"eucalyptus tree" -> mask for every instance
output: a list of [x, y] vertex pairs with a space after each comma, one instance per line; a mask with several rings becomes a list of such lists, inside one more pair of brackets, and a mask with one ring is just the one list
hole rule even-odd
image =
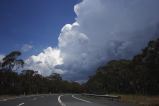
[[21, 67], [23, 67], [24, 63], [25, 62], [21, 59], [19, 59], [19, 56], [21, 56], [21, 52], [19, 51], [14, 51], [10, 53], [3, 58], [2, 67], [2, 69], [10, 71], [16, 70], [20, 68]]

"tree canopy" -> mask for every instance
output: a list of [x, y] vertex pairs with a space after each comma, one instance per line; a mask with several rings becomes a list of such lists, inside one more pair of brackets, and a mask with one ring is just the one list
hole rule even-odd
[[21, 59], [19, 59], [19, 56], [21, 56], [21, 52], [17, 51], [13, 51], [4, 57], [3, 60], [0, 65], [0, 95], [5, 94], [12, 94], [16, 95], [21, 94], [28, 94], [47, 93], [60, 93], [64, 92], [71, 93], [78, 93], [83, 92], [83, 89], [81, 85], [75, 82], [71, 82], [63, 80], [62, 79], [61, 75], [57, 73], [53, 73], [49, 76], [47, 76], [45, 77], [39, 74], [38, 75], [38, 71], [30, 70], [22, 70], [21, 73], [17, 73], [17, 71], [18, 69], [23, 67], [24, 63], [25, 62]]
[[96, 74], [93, 76], [91, 76], [85, 85], [90, 93], [125, 93], [151, 95], [155, 95], [159, 94], [159, 48], [159, 39], [155, 40], [148, 43], [148, 46], [143, 49], [142, 53], [139, 54], [135, 56], [134, 57], [132, 60], [113, 60], [109, 62], [105, 65], [97, 69]]

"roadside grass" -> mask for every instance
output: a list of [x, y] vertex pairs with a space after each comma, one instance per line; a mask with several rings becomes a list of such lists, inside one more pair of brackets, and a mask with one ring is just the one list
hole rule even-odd
[[[114, 100], [119, 102], [126, 103], [134, 104], [134, 106], [159, 106], [159, 95], [157, 96], [150, 96], [136, 95], [130, 94], [132, 95], [122, 94], [108, 94], [111, 95], [116, 96], [120, 96], [120, 99], [119, 100], [115, 99]], [[99, 97], [91, 96], [93, 97], [89, 96], [86, 96], [89, 97], [94, 98], [98, 100], [98, 99], [101, 100], [98, 98], [103, 98], [103, 100], [105, 99], [109, 100], [107, 99], [109, 98]], [[112, 100], [112, 99], [108, 99], [110, 100]]]
[[134, 103], [138, 105], [136, 106], [159, 106], [159, 96], [149, 96], [135, 95], [120, 95], [121, 97], [121, 102], [125, 102]]

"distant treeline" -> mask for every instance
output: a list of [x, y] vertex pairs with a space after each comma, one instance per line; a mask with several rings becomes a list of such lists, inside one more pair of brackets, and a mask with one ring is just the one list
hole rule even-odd
[[136, 55], [132, 60], [113, 60], [109, 62], [105, 65], [101, 67], [98, 68], [95, 75], [90, 77], [85, 86], [87, 88], [87, 92], [92, 93], [102, 94], [109, 93], [133, 94], [152, 95], [158, 95], [159, 93], [159, 39], [152, 41], [149, 42], [147, 47], [143, 49], [141, 54]]
[[26, 95], [29, 94], [54, 93], [80, 93], [84, 91], [84, 89], [79, 83], [62, 80], [62, 78], [59, 74], [55, 73], [54, 73], [47, 77], [41, 76], [43, 75], [38, 74], [38, 72], [33, 70], [24, 70], [20, 72], [22, 73], [16, 73], [16, 70], [21, 70], [24, 64], [24, 61], [20, 59], [18, 59], [21, 54], [22, 53], [18, 51], [14, 51], [4, 57], [0, 64], [0, 95], [11, 94], [15, 95], [26, 94]]
[[131, 60], [113, 60], [109, 62], [105, 65], [101, 67], [98, 68], [95, 75], [91, 76], [88, 81], [84, 84], [80, 85], [79, 83], [62, 80], [62, 78], [59, 74], [55, 73], [54, 73], [47, 77], [45, 77], [37, 73], [37, 71], [31, 70], [22, 70], [21, 73], [16, 73], [16, 70], [20, 70], [21, 67], [25, 64], [23, 60], [19, 59], [19, 56], [22, 54], [18, 51], [16, 51], [9, 53], [11, 54], [6, 55], [0, 63], [0, 95], [9, 94], [26, 94], [49, 93], [81, 93], [86, 92], [84, 93], [106, 94], [110, 93], [125, 94], [131, 94], [154, 95], [158, 95], [159, 93], [159, 39], [152, 41], [149, 42], [147, 47], [143, 49], [141, 53], [137, 55]]

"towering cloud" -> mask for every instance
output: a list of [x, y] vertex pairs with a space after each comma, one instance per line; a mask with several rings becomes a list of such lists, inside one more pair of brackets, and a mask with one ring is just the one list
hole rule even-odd
[[0, 54], [0, 63], [4, 57], [5, 56]]
[[60, 50], [59, 50], [55, 48], [48, 47], [48, 48], [43, 51], [43, 52], [36, 56], [32, 56], [28, 59], [26, 60], [27, 66], [26, 64], [25, 68], [33, 69], [37, 71], [39, 71], [39, 73], [46, 76], [52, 73], [53, 72], [63, 74], [63, 71], [59, 69], [55, 69], [56, 64], [57, 65], [61, 65], [63, 63], [63, 59], [60, 56]]
[[159, 37], [156, 33], [158, 28], [157, 25], [159, 22], [159, 0], [92, 0], [84, 0], [80, 3], [74, 6], [74, 10], [77, 16], [76, 21], [72, 24], [66, 24], [61, 30], [58, 40], [58, 46], [55, 48], [49, 47], [43, 51], [43, 52], [36, 56], [32, 56], [25, 61], [28, 63], [27, 67], [40, 71], [38, 72], [44, 75], [48, 75], [53, 72], [57, 72], [63, 74], [64, 78], [72, 80], [77, 80], [86, 79], [98, 66], [103, 64], [112, 59], [130, 58], [140, 51], [148, 42], [148, 41]]

